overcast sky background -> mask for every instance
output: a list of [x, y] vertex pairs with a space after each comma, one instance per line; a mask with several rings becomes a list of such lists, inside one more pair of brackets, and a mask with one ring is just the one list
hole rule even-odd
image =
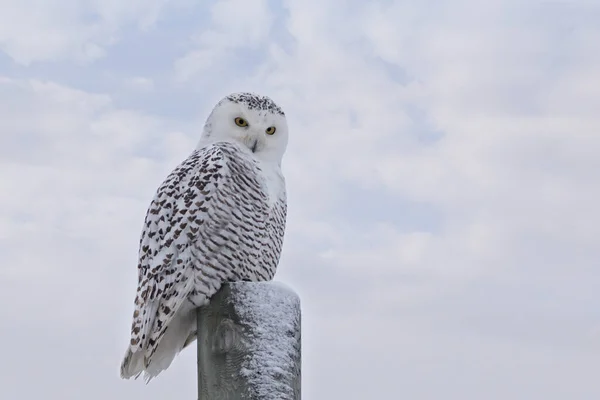
[[140, 230], [149, 201], [164, 178], [195, 146], [206, 116], [221, 97], [235, 91], [255, 91], [271, 96], [287, 113], [291, 139], [283, 165], [289, 192], [289, 217], [283, 255], [276, 278], [294, 288], [303, 301], [303, 398], [310, 400], [341, 399], [546, 399], [597, 400], [600, 396], [600, 9], [599, 1], [465, 0], [452, 1], [260, 0], [195, 1], [189, 0], [0, 0], [0, 395], [1, 399], [122, 400], [196, 399], [195, 353], [187, 350], [148, 387], [141, 381], [121, 381], [117, 371], [127, 345], [136, 283], [136, 258]]

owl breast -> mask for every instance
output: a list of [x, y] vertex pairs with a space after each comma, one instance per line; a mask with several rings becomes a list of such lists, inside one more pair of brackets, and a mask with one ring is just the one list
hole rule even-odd
[[222, 177], [219, 181], [219, 187], [214, 192], [214, 210], [209, 210], [204, 229], [189, 249], [190, 254], [182, 255], [191, 262], [193, 270], [193, 288], [190, 292], [190, 299], [195, 306], [203, 304], [219, 289], [223, 282], [238, 281], [265, 281], [273, 278], [280, 257], [285, 227], [286, 210], [285, 185], [278, 170], [271, 170], [254, 159], [251, 154], [228, 143], [220, 148], [227, 156], [226, 171], [220, 171]]

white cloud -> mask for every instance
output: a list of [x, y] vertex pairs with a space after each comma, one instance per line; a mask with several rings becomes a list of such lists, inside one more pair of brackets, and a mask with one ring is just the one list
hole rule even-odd
[[155, 23], [161, 10], [167, 4], [165, 0], [143, 1], [139, 0], [124, 2], [110, 0], [106, 1], [87, 0], [83, 1], [63, 0], [49, 2], [41, 0], [27, 0], [16, 2], [8, 0], [1, 0], [0, 5], [0, 48], [17, 63], [25, 65], [41, 61], [72, 60], [82, 63], [90, 62], [104, 56], [107, 49], [118, 40], [121, 29], [132, 24], [141, 29], [148, 29]]
[[[117, 380], [117, 369], [127, 337], [139, 230], [149, 198], [164, 176], [193, 148], [210, 104], [231, 89], [264, 92], [284, 106], [292, 133], [284, 166], [289, 192], [289, 219], [279, 276], [299, 292], [303, 302], [303, 391], [307, 397], [361, 399], [371, 396], [435, 399], [441, 396], [528, 399], [534, 397], [595, 399], [600, 393], [595, 377], [600, 319], [596, 300], [600, 277], [598, 265], [600, 150], [600, 87], [595, 76], [600, 60], [594, 47], [600, 32], [595, 23], [599, 11], [578, 1], [569, 5], [494, 1], [481, 8], [473, 1], [423, 3], [290, 0], [280, 3], [229, 0], [205, 7], [211, 24], [180, 31], [166, 49], [148, 45], [148, 51], [170, 54], [174, 72], [184, 85], [170, 87], [150, 73], [116, 70], [130, 89], [174, 108], [197, 102], [201, 114], [192, 121], [172, 121], [146, 111], [144, 106], [124, 108], [115, 93], [93, 94], [57, 83], [11, 76], [0, 79], [0, 170], [0, 251], [3, 305], [20, 298], [18, 307], [2, 309], [3, 334], [16, 344], [7, 357], [15, 364], [0, 371], [0, 383], [19, 398], [38, 395], [34, 386], [19, 390], [34, 364], [47, 371], [41, 386], [58, 398], [80, 398], [82, 389], [93, 398], [195, 396], [194, 352], [184, 353], [152, 387]], [[140, 13], [141, 4], [114, 4], [74, 5], [64, 14], [42, 8], [37, 20], [65, 35], [72, 27], [63, 21], [80, 21], [83, 8], [96, 10], [112, 33], [131, 22], [147, 27], [161, 16], [158, 5]], [[111, 49], [91, 31], [37, 51], [0, 23], [0, 47], [20, 61], [71, 57], [82, 43], [95, 43], [103, 52]], [[187, 41], [190, 30], [197, 30], [188, 53], [177, 59], [170, 47]], [[42, 324], [46, 328], [44, 349], [30, 333]]]
[[273, 16], [266, 0], [223, 0], [213, 4], [210, 10], [211, 20], [210, 27], [205, 27], [192, 38], [193, 49], [176, 61], [175, 66], [176, 78], [183, 82], [195, 77], [209, 83], [213, 76], [230, 63], [236, 61], [240, 68], [246, 61], [236, 57], [236, 51], [247, 49], [254, 50], [267, 39], [273, 22]]
[[137, 90], [144, 92], [151, 92], [154, 88], [154, 81], [150, 78], [142, 77], [138, 76], [136, 77], [130, 78], [125, 81], [126, 85]]

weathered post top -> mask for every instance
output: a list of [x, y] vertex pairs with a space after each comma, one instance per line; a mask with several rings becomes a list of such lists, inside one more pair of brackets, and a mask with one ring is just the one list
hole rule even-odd
[[199, 400], [214, 400], [218, 399], [231, 400], [245, 399], [260, 400], [301, 400], [301, 314], [299, 297], [290, 289], [278, 282], [238, 282], [223, 285], [221, 289], [211, 300], [209, 305], [199, 308], [197, 314], [198, 344], [198, 378]]

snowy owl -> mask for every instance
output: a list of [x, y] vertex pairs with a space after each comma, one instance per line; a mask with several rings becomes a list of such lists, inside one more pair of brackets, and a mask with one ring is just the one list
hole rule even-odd
[[273, 279], [279, 260], [283, 242], [287, 211], [285, 181], [280, 166], [288, 143], [288, 129], [284, 112], [268, 97], [247, 93], [228, 95], [216, 105], [207, 119], [197, 147], [166, 179], [158, 189], [148, 209], [142, 230], [139, 248], [138, 281], [130, 343], [121, 365], [121, 378], [139, 377], [142, 372], [148, 381], [170, 366], [176, 354], [196, 339], [196, 308], [206, 304], [226, 281], [264, 281]]

